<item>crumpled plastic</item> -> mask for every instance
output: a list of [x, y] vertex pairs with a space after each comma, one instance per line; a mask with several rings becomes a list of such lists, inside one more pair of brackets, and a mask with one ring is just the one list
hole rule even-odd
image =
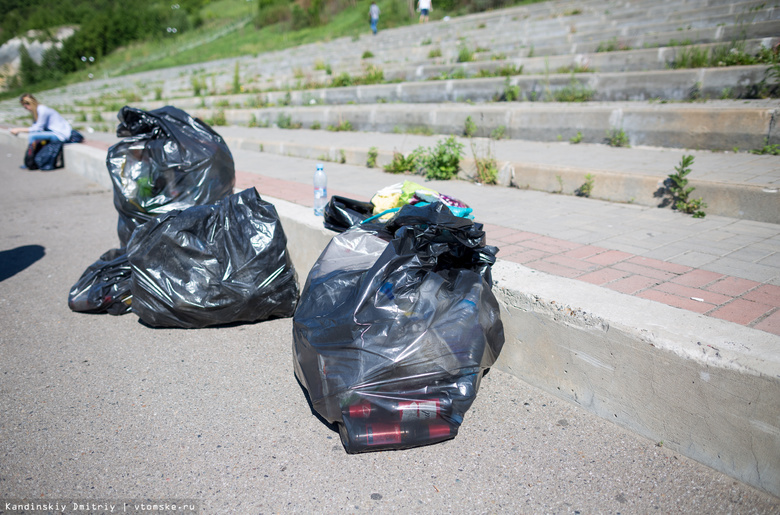
[[287, 241], [275, 207], [262, 199], [253, 187], [214, 204], [194, 206], [182, 211], [175, 210], [153, 219], [136, 229], [127, 247], [131, 271], [132, 309], [144, 323], [156, 327], [196, 328], [230, 323], [249, 322], [292, 316], [299, 296], [297, 277], [286, 246]]
[[338, 232], [342, 232], [347, 229], [361, 222], [371, 216], [373, 212], [374, 205], [369, 202], [365, 202], [334, 195], [325, 206], [323, 213], [323, 224], [325, 228]]
[[454, 437], [476, 395], [483, 372], [495, 362], [505, 341], [498, 303], [492, 292], [491, 267], [498, 249], [486, 245], [481, 225], [454, 215], [440, 201], [422, 207], [406, 205], [386, 225], [359, 225], [335, 236], [316, 262], [307, 279], [293, 321], [294, 370], [299, 382], [305, 387], [315, 410], [327, 421], [338, 424], [346, 452], [398, 449], [428, 444]]
[[119, 124], [116, 135], [126, 138], [109, 148], [106, 162], [114, 190], [114, 204], [119, 214], [117, 230], [121, 248], [126, 246], [135, 228], [156, 216], [175, 210], [181, 210], [195, 205], [212, 204], [232, 193], [235, 181], [235, 173], [233, 157], [224, 139], [206, 124], [177, 108], [168, 106], [148, 112], [125, 105], [118, 114]]
[[68, 304], [72, 311], [87, 313], [108, 313], [114, 315], [121, 315], [130, 311], [132, 299], [130, 288], [130, 276], [131, 272], [125, 249], [111, 249], [105, 253], [94, 263], [87, 268], [79, 279], [72, 287], [69, 293]]

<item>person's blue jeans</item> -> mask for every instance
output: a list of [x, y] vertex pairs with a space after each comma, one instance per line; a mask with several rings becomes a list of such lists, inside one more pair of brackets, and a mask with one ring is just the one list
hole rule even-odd
[[28, 133], [28, 144], [32, 143], [36, 141], [45, 141], [60, 140], [55, 133], [48, 131], [32, 131]]
[[375, 35], [377, 32], [378, 19], [372, 18], [370, 21], [371, 30]]

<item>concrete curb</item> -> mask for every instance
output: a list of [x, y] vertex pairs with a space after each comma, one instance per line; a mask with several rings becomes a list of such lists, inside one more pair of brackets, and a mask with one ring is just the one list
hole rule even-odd
[[[495, 291], [502, 306], [507, 341], [496, 367], [592, 412], [733, 477], [780, 497], [780, 428], [777, 421], [780, 405], [780, 341], [774, 335], [564, 278], [556, 277], [501, 260], [494, 265]], [[290, 252], [301, 282], [333, 234], [325, 230], [309, 208], [267, 197], [276, 207], [284, 225]], [[112, 187], [105, 169], [105, 152], [85, 145], [67, 145], [64, 153], [68, 168], [108, 188]], [[24, 149], [24, 141], [0, 130], [0, 138], [11, 139], [16, 148]]]

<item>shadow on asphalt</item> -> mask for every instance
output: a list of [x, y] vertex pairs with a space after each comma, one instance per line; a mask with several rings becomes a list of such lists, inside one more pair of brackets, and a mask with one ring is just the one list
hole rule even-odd
[[26, 245], [20, 247], [0, 252], [0, 282], [9, 278], [24, 270], [45, 256], [45, 247], [38, 245]]

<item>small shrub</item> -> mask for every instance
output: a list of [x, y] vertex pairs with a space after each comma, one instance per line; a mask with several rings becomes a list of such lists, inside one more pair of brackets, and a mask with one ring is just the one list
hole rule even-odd
[[287, 115], [283, 113], [279, 113], [276, 123], [279, 128], [284, 129], [298, 129], [302, 127], [302, 122], [293, 122], [290, 115]]
[[374, 56], [374, 54], [369, 50], [365, 50], [362, 55], [362, 59], [373, 58]]
[[191, 83], [193, 90], [193, 96], [200, 96], [205, 91], [207, 87], [205, 79], [198, 77], [191, 77]]
[[220, 110], [216, 112], [211, 120], [211, 125], [218, 126], [223, 126], [227, 125], [227, 122], [224, 110]]
[[507, 77], [504, 82], [504, 86], [503, 90], [495, 95], [494, 100], [499, 101], [505, 101], [509, 102], [516, 101], [520, 98], [520, 87], [516, 85], [511, 85], [510, 79]]
[[375, 168], [377, 164], [378, 152], [377, 147], [373, 146], [368, 150], [366, 166], [369, 168]]
[[476, 123], [472, 120], [471, 116], [467, 116], [465, 120], [464, 127], [464, 135], [468, 137], [472, 137], [476, 135], [478, 130]]
[[232, 89], [232, 94], [237, 94], [241, 92], [241, 87], [239, 69], [239, 65], [238, 61], [235, 62], [234, 71]]
[[472, 139], [471, 144], [472, 153], [474, 160], [477, 174], [476, 175], [476, 181], [483, 184], [496, 184], [498, 175], [498, 165], [489, 147], [485, 156], [479, 156], [476, 150], [473, 140]]
[[469, 47], [465, 44], [461, 44], [459, 47], [458, 52], [457, 62], [470, 62], [474, 60], [474, 51]]
[[331, 87], [339, 87], [350, 86], [354, 84], [354, 82], [352, 78], [348, 72], [342, 72], [341, 74], [335, 77], [331, 81]]
[[382, 83], [384, 80], [384, 75], [383, 70], [379, 67], [370, 63], [369, 65], [365, 66], [363, 75], [359, 78], [357, 82], [365, 85]]
[[702, 209], [707, 207], [702, 198], [696, 199], [690, 199], [690, 195], [695, 188], [687, 186], [688, 182], [687, 176], [691, 173], [690, 167], [693, 163], [694, 157], [690, 155], [684, 155], [679, 166], [674, 167], [677, 173], [668, 175], [668, 178], [671, 183], [669, 189], [673, 199], [675, 209], [688, 214], [692, 214], [694, 218], [702, 218], [706, 216]]
[[430, 50], [428, 54], [428, 58], [433, 58], [440, 57], [442, 56], [442, 52], [440, 48], [435, 48]]
[[410, 173], [414, 171], [416, 164], [416, 159], [417, 155], [413, 153], [406, 157], [400, 152], [394, 151], [392, 161], [384, 166], [384, 171], [390, 173], [396, 174], [405, 173]]
[[751, 154], [762, 155], [780, 155], [780, 145], [776, 144], [769, 144], [768, 138], [764, 138], [764, 144], [763, 148], [751, 150]]
[[589, 88], [572, 77], [569, 85], [557, 91], [553, 92], [553, 100], [560, 102], [586, 102], [592, 99], [596, 91]]
[[321, 125], [319, 121], [315, 121], [311, 123], [310, 129], [315, 130], [319, 130], [321, 127]]
[[340, 120], [338, 124], [334, 125], [328, 125], [327, 128], [328, 131], [336, 132], [347, 131], [354, 131], [352, 124], [347, 120]]
[[681, 49], [677, 58], [674, 62], [673, 67], [677, 69], [684, 68], [697, 68], [706, 67], [709, 61], [707, 49], [695, 47], [685, 47]]
[[424, 172], [427, 179], [432, 180], [448, 180], [456, 176], [459, 168], [460, 158], [462, 157], [463, 145], [456, 140], [455, 136], [451, 136], [445, 140], [440, 140], [434, 148], [422, 153], [419, 164]]
[[523, 69], [522, 65], [518, 67], [513, 64], [510, 64], [499, 67], [495, 74], [498, 76], [502, 76], [507, 77], [515, 75], [519, 75], [522, 74]]
[[629, 140], [627, 135], [622, 128], [613, 128], [607, 131], [606, 142], [609, 146], [616, 147], [629, 147]]
[[594, 184], [594, 178], [592, 174], [589, 173], [585, 175], [585, 181], [575, 192], [576, 196], [586, 197], [590, 197]]
[[506, 133], [505, 135], [506, 130], [505, 126], [502, 125], [497, 127], [491, 131], [490, 138], [494, 140], [500, 140], [506, 138]]
[[421, 46], [426, 46], [432, 44], [432, 42], [431, 38], [427, 38], [423, 40], [420, 42]]
[[582, 142], [583, 138], [581, 131], [578, 131], [577, 134], [570, 139], [570, 143], [574, 144], [578, 144]]
[[618, 43], [617, 37], [614, 37], [606, 42], [602, 42], [597, 46], [596, 52], [606, 52], [623, 51], [630, 50], [631, 47], [623, 43]]

